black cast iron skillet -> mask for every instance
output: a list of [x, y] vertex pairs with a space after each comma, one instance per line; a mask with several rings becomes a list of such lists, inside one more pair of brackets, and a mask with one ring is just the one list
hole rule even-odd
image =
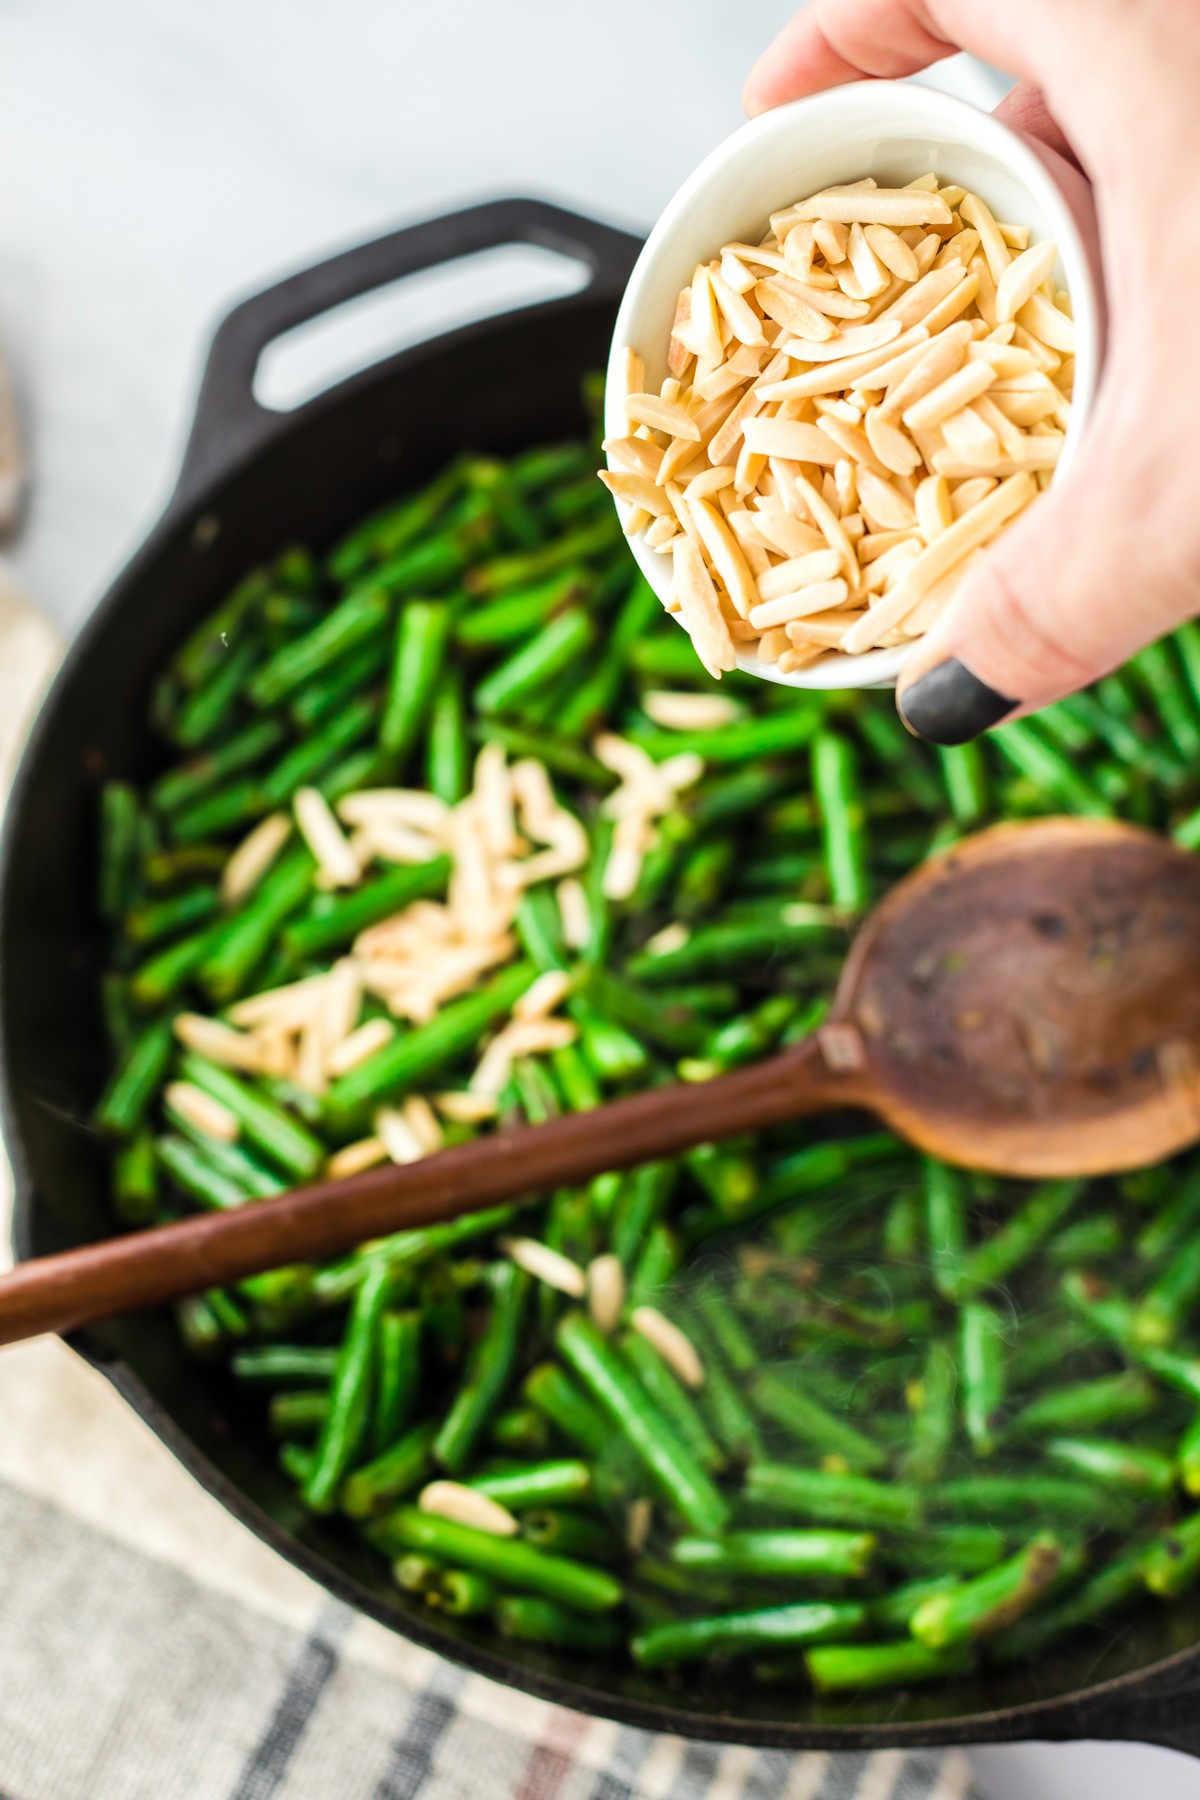
[[[145, 780], [158, 759], [144, 726], [148, 682], [187, 630], [252, 565], [298, 539], [320, 548], [385, 499], [425, 479], [462, 447], [502, 453], [581, 430], [580, 376], [604, 365], [617, 300], [639, 245], [635, 237], [533, 200], [497, 201], [395, 232], [291, 277], [234, 309], [214, 337], [178, 487], [164, 517], [80, 634], [37, 724], [11, 801], [0, 890], [0, 1094], [17, 1183], [15, 1238], [19, 1257], [46, 1254], [109, 1234], [105, 1158], [86, 1125], [105, 1064], [95, 989], [102, 940], [93, 900], [95, 790], [110, 773]], [[488, 1676], [568, 1706], [661, 1731], [797, 1749], [1084, 1737], [1142, 1739], [1200, 1754], [1200, 1599], [1139, 1615], [1031, 1668], [912, 1693], [833, 1702], [696, 1673], [677, 1683], [607, 1663], [506, 1646], [473, 1625], [436, 1617], [392, 1588], [350, 1535], [301, 1511], [282, 1480], [251, 1406], [228, 1378], [185, 1357], [166, 1313], [129, 1316], [72, 1338], [73, 1347], [101, 1370], [188, 1469], [262, 1539], [341, 1598], [403, 1634]], [[431, 266], [512, 242], [542, 245], [586, 263], [591, 278], [582, 293], [479, 322], [391, 357], [289, 414], [268, 413], [252, 397], [258, 357], [278, 335], [355, 296]]]

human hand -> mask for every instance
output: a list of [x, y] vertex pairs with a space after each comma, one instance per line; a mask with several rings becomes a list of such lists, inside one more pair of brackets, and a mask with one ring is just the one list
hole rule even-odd
[[979, 559], [936, 624], [915, 646], [896, 695], [901, 714], [917, 733], [942, 744], [963, 741], [1010, 715], [1035, 709], [1100, 678], [1144, 645], [1200, 611], [1200, 476], [1193, 408], [1200, 397], [1200, 336], [1193, 321], [1200, 287], [1200, 236], [1186, 223], [1196, 95], [1200, 90], [1200, 7], [1183, 0], [1008, 0], [999, 8], [971, 0], [813, 0], [784, 30], [756, 65], [745, 92], [752, 115], [793, 98], [863, 77], [902, 78], [963, 48], [1019, 76], [997, 115], [1032, 137], [1063, 180], [1093, 183], [1109, 312], [1107, 361], [1086, 435], [1072, 470]]

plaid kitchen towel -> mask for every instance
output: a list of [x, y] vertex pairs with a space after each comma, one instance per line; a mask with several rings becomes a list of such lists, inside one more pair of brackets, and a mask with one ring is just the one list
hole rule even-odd
[[[690, 1742], [589, 1719], [470, 1676], [341, 1606], [261, 1544], [199, 1487], [97, 1374], [53, 1338], [0, 1350], [0, 1800], [969, 1800], [975, 1791], [962, 1753], [788, 1754]], [[5, 786], [5, 727], [27, 709], [54, 659], [48, 628], [0, 583], [0, 794]], [[0, 1158], [0, 1261], [7, 1248], [8, 1175]]]

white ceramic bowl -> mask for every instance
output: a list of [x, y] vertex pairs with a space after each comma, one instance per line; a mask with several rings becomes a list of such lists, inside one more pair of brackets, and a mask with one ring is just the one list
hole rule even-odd
[[[656, 390], [667, 373], [666, 354], [677, 298], [699, 262], [711, 259], [726, 241], [760, 241], [771, 213], [823, 187], [872, 176], [882, 185], [903, 185], [926, 171], [977, 192], [999, 218], [1030, 225], [1034, 241], [1053, 237], [1061, 251], [1056, 279], [1070, 291], [1078, 337], [1072, 419], [1059, 465], [1060, 476], [1069, 468], [1094, 397], [1103, 346], [1102, 291], [1090, 248], [1096, 237], [1083, 182], [1069, 192], [1047, 161], [1005, 125], [962, 100], [917, 84], [878, 81], [852, 84], [782, 106], [747, 123], [713, 151], [675, 194], [652, 231], [633, 269], [615, 325], [606, 432], [615, 437], [625, 432], [617, 360], [627, 344], [644, 357], [647, 387]], [[894, 684], [908, 649], [895, 648], [828, 658], [816, 667], [787, 676], [746, 657], [740, 666], [764, 678], [800, 688], [846, 688]], [[670, 598], [672, 558], [649, 549], [638, 534], [630, 542], [641, 569], [660, 598]]]

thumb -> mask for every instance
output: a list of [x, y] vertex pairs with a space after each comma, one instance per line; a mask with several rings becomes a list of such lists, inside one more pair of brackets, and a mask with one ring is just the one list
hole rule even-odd
[[[1177, 569], [1162, 568], [1164, 534], [1153, 529], [1154, 504], [1137, 505], [1140, 483], [1126, 471], [1118, 485], [1111, 456], [1090, 447], [1062, 485], [1045, 493], [970, 567], [942, 615], [915, 647], [898, 685], [897, 706], [907, 726], [919, 736], [946, 745], [962, 743], [1017, 713], [1031, 711], [1095, 681], [1200, 608], [1200, 586]], [[1091, 447], [1107, 440], [1105, 431], [1091, 433]]]

